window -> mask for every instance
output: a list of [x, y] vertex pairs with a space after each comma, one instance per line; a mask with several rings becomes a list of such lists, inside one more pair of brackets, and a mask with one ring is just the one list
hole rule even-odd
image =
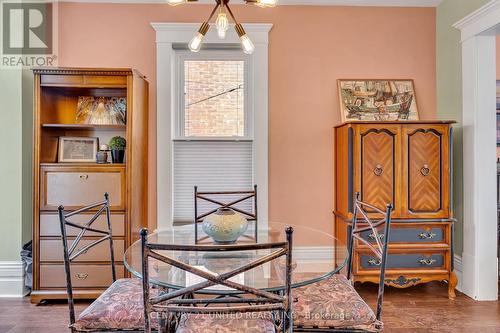
[[175, 116], [176, 130], [174, 137], [173, 166], [174, 209], [173, 214], [174, 222], [192, 221], [194, 216], [193, 186], [198, 186], [200, 191], [231, 190], [244, 190], [251, 189], [254, 183], [252, 130], [250, 113], [251, 79], [249, 73], [250, 60], [238, 50], [212, 51], [208, 50], [195, 54], [180, 51], [177, 56], [177, 64], [178, 86], [174, 94], [177, 98], [178, 109]]

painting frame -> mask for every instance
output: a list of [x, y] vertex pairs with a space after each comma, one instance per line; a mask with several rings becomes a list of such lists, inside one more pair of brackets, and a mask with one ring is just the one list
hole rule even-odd
[[95, 137], [84, 137], [64, 136], [59, 137], [58, 150], [58, 163], [96, 163], [97, 161], [96, 155], [98, 150], [99, 142], [99, 138]]
[[[337, 79], [337, 85], [340, 109], [342, 122], [385, 121], [405, 122], [406, 121], [416, 121], [420, 120], [415, 84], [413, 79], [390, 79], [386, 78], [372, 79], [359, 78], [353, 79]], [[375, 87], [383, 87], [390, 91], [375, 88]], [[406, 90], [399, 91], [401, 87]]]

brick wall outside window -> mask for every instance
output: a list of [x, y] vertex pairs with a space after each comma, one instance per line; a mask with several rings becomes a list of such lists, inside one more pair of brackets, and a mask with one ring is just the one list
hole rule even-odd
[[184, 128], [185, 136], [225, 137], [230, 136], [245, 136], [244, 91], [244, 61], [224, 60], [220, 61], [204, 60], [184, 61], [185, 75], [185, 123]]

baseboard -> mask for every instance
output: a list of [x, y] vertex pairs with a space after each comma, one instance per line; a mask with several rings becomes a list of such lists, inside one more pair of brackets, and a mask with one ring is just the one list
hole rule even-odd
[[18, 261], [0, 261], [0, 297], [22, 297], [26, 295], [27, 291], [24, 285], [24, 272], [22, 262]]
[[461, 292], [462, 292], [462, 266], [462, 257], [456, 254], [454, 256], [454, 271], [457, 277], [458, 281], [458, 283], [456, 289], [457, 290]]

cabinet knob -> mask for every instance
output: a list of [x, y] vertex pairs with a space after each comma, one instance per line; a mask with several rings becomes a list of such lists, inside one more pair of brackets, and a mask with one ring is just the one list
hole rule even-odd
[[[371, 240], [375, 240], [375, 235], [372, 233], [371, 232], [368, 236], [369, 239]], [[380, 240], [384, 239], [385, 235], [383, 234], [379, 234], [379, 240]]]
[[419, 234], [419, 238], [422, 239], [432, 239], [436, 237], [438, 235], [432, 232], [423, 232]]
[[84, 175], [80, 175], [79, 178], [83, 180], [87, 180], [88, 179], [88, 175], [86, 174], [82, 174]]
[[88, 276], [88, 273], [78, 273], [77, 272], [76, 277], [81, 280], [85, 280]]
[[376, 176], [381, 176], [383, 172], [383, 169], [381, 165], [379, 164], [378, 163], [373, 171]]
[[427, 164], [424, 164], [422, 168], [421, 167], [420, 172], [424, 177], [429, 175], [430, 171], [430, 169]]
[[419, 263], [422, 265], [430, 266], [434, 264], [436, 261], [435, 259], [429, 258], [421, 258], [423, 259], [419, 259]]
[[370, 259], [369, 261], [368, 259], [368, 264], [372, 266], [380, 266], [381, 264], [381, 260], [377, 259]]

